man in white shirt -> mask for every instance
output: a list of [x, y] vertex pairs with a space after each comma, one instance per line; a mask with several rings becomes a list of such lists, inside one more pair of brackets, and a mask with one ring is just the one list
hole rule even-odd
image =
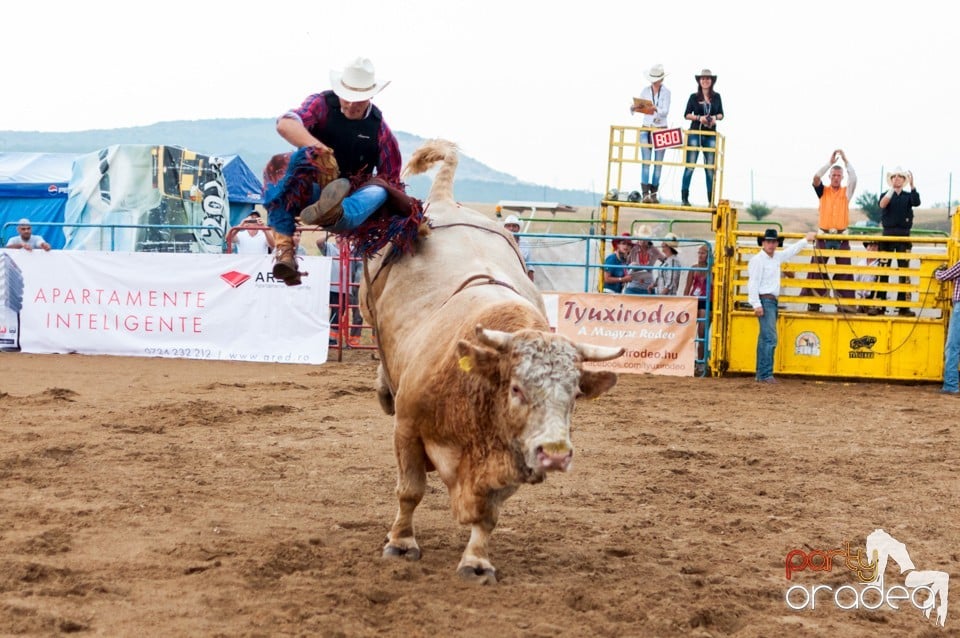
[[6, 248], [21, 249], [28, 251], [35, 249], [41, 249], [48, 252], [51, 248], [50, 244], [46, 242], [42, 236], [32, 234], [32, 225], [29, 219], [23, 218], [19, 220], [17, 227], [18, 234], [10, 238], [6, 244]]
[[816, 232], [808, 232], [804, 240], [797, 241], [778, 253], [775, 251], [782, 240], [776, 229], [766, 229], [764, 236], [757, 239], [762, 250], [752, 257], [748, 264], [748, 301], [759, 321], [759, 332], [756, 359], [756, 381], [763, 383], [778, 383], [773, 376], [774, 356], [777, 340], [777, 327], [778, 299], [780, 292], [781, 268], [782, 263], [796, 255], [815, 241]]
[[257, 211], [253, 211], [243, 220], [242, 225], [250, 228], [233, 229], [234, 235], [233, 242], [236, 248], [235, 253], [240, 254], [268, 254], [274, 246], [274, 240], [273, 233], [257, 228], [264, 225], [260, 215]]

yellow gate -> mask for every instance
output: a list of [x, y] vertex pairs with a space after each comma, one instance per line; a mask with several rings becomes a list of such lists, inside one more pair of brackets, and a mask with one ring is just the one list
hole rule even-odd
[[[939, 264], [953, 264], [960, 254], [960, 219], [954, 214], [950, 237], [911, 236], [911, 253], [895, 253], [885, 249], [886, 244], [903, 238], [870, 235], [817, 235], [827, 240], [850, 240], [850, 250], [828, 249], [806, 249], [783, 266], [778, 324], [778, 342], [774, 364], [775, 374], [830, 377], [936, 381], [942, 379], [944, 343], [951, 304], [952, 283], [941, 284], [932, 274]], [[758, 322], [747, 301], [747, 262], [759, 250], [757, 239], [763, 232], [738, 228], [736, 211], [721, 201], [714, 217], [716, 236], [710, 368], [716, 376], [725, 372], [754, 373], [755, 368]], [[879, 243], [879, 252], [869, 252], [861, 245], [868, 240]], [[841, 297], [839, 290], [860, 291], [863, 296]], [[834, 257], [851, 258], [850, 266], [836, 265]], [[788, 242], [802, 239], [802, 233], [784, 233]], [[854, 281], [832, 279], [837, 274], [853, 275]], [[869, 256], [881, 259], [871, 266], [861, 264]], [[859, 281], [857, 275], [872, 275], [877, 281]], [[813, 256], [827, 260], [826, 264], [813, 263]], [[812, 303], [820, 307], [820, 311], [811, 312]], [[839, 306], [849, 307], [849, 312], [838, 311]], [[812, 273], [825, 278], [809, 278]], [[906, 297], [898, 301], [898, 293]]]

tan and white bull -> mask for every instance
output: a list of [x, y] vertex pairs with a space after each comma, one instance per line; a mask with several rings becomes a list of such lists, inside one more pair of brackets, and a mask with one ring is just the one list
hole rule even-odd
[[471, 526], [471, 534], [457, 570], [461, 577], [481, 583], [496, 583], [496, 570], [488, 558], [488, 538], [496, 525], [502, 504], [523, 483], [540, 483], [547, 472], [569, 470], [574, 451], [569, 432], [575, 399], [596, 397], [616, 385], [615, 373], [583, 370], [582, 362], [607, 360], [621, 356], [623, 349], [579, 344], [550, 332], [541, 296], [529, 278], [513, 238], [491, 219], [457, 204], [453, 198], [453, 180], [458, 159], [455, 144], [434, 139], [415, 151], [405, 173], [419, 174], [442, 161], [425, 205], [432, 231], [419, 239], [416, 255], [399, 258], [387, 257], [370, 260], [360, 294], [363, 315], [377, 330], [381, 355], [377, 395], [386, 413], [395, 415], [394, 447], [398, 466], [397, 494], [400, 506], [383, 551], [385, 557], [421, 558], [414, 532], [413, 513], [425, 493], [427, 472], [436, 470], [448, 489], [454, 514], [459, 523]]

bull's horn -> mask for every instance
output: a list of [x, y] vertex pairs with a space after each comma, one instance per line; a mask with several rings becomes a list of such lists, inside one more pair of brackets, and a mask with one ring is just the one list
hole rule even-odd
[[576, 343], [576, 348], [581, 355], [584, 361], [604, 361], [614, 359], [622, 355], [626, 350], [621, 347], [616, 347], [600, 346], [580, 343]]
[[476, 327], [476, 334], [478, 338], [483, 344], [494, 348], [500, 351], [506, 350], [509, 346], [513, 337], [512, 333], [488, 329], [484, 329], [479, 323]]

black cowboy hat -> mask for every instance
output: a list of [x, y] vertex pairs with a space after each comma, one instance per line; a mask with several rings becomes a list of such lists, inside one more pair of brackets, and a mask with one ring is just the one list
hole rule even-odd
[[764, 240], [774, 240], [778, 242], [778, 246], [783, 247], [784, 237], [780, 236], [777, 230], [773, 228], [769, 228], [765, 230], [763, 237], [757, 237], [758, 246], [762, 246]]

